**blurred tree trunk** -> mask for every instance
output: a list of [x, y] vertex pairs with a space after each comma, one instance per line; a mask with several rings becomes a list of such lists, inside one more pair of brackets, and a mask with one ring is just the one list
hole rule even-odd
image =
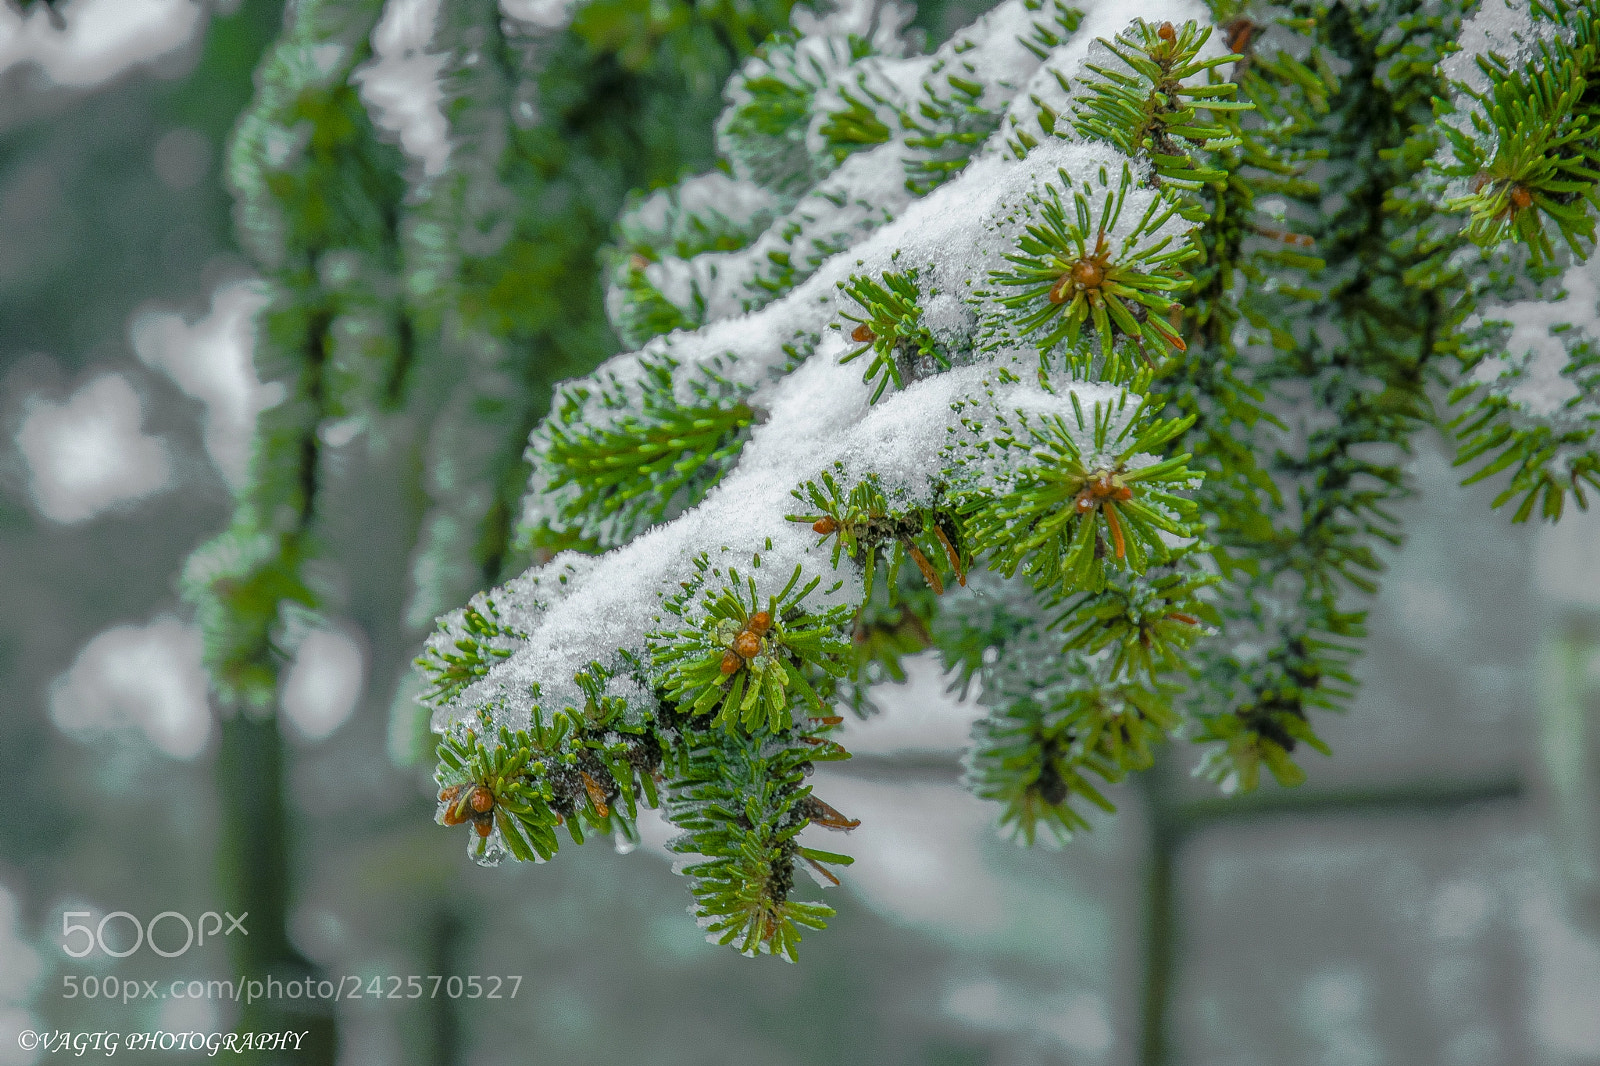
[[[292, 860], [282, 736], [275, 721], [237, 713], [222, 723], [221, 741], [215, 768], [223, 830], [218, 850], [220, 879], [226, 907], [235, 915], [248, 914], [244, 922], [248, 935], [227, 938], [236, 980], [276, 978], [282, 982], [314, 980], [319, 976], [291, 942], [288, 933]], [[333, 1066], [338, 1044], [333, 1005], [320, 999], [264, 997], [244, 1006], [235, 1028], [238, 1032], [306, 1031], [295, 1061], [308, 1066]]]

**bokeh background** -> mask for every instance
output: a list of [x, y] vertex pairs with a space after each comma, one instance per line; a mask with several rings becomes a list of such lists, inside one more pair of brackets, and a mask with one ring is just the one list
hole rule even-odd
[[[843, 1063], [1440, 1066], [1600, 1063], [1600, 523], [1578, 514], [1557, 528], [1515, 527], [1488, 509], [1494, 485], [1461, 489], [1437, 441], [1413, 457], [1406, 546], [1392, 553], [1355, 702], [1323, 731], [1337, 755], [1312, 761], [1304, 788], [1224, 798], [1188, 777], [1195, 753], [1180, 749], [1116, 798], [1122, 810], [1064, 849], [1025, 851], [995, 837], [992, 811], [959, 788], [957, 757], [970, 716], [927, 662], [846, 742], [859, 757], [830, 773], [829, 801], [863, 821], [833, 927], [807, 939], [800, 966], [746, 960], [702, 942], [652, 822], [632, 855], [596, 842], [549, 865], [480, 870], [465, 859], [462, 834], [434, 827], [429, 759], [403, 681], [418, 634], [401, 625], [417, 499], [395, 487], [393, 456], [361, 438], [337, 453], [345, 494], [325, 519], [354, 550], [328, 563], [335, 608], [286, 669], [278, 706], [288, 850], [276, 896], [291, 949], [323, 975], [522, 975], [516, 1000], [361, 1000], [331, 1011], [337, 1050], [317, 1060], [344, 1064]], [[224, 908], [228, 864], [255, 846], [222, 811], [248, 788], [217, 755], [223, 727], [200, 668], [200, 638], [176, 591], [183, 559], [227, 523], [256, 415], [279, 396], [254, 373], [251, 320], [264, 295], [236, 241], [221, 153], [284, 12], [279, 0], [67, 0], [52, 10], [0, 2], [0, 787], [0, 1064], [42, 1061], [16, 1044], [20, 1030], [230, 1030], [242, 1020], [232, 1002], [64, 1000], [62, 978], [227, 979], [240, 964], [219, 939], [176, 958], [70, 959], [60, 947], [63, 911], [197, 914]], [[371, 94], [394, 131], [426, 129], [428, 62], [413, 49], [395, 95]], [[955, 0], [921, 6], [916, 20], [934, 44], [984, 5]], [[702, 170], [711, 151], [706, 117], [684, 116], [684, 167]]]

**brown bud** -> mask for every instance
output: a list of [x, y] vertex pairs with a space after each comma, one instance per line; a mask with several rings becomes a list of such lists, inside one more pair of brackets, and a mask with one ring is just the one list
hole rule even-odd
[[441, 790], [438, 795], [439, 802], [451, 802], [458, 796], [461, 790], [461, 785], [452, 785]]
[[493, 827], [492, 821], [488, 819], [484, 819], [475, 822], [474, 827], [478, 837], [485, 838], [491, 834]]
[[1071, 276], [1074, 283], [1079, 287], [1087, 289], [1098, 288], [1104, 280], [1104, 271], [1100, 263], [1092, 259], [1081, 259], [1072, 267]]
[[876, 335], [867, 323], [859, 323], [852, 331], [850, 335], [851, 339], [859, 343], [868, 343], [876, 339]]
[[743, 631], [734, 640], [733, 649], [739, 656], [746, 660], [751, 659], [760, 653], [761, 647], [761, 640], [758, 634], [748, 631]]
[[1072, 278], [1070, 273], [1059, 278], [1049, 291], [1048, 296], [1049, 303], [1060, 304], [1067, 301], [1072, 284]]
[[746, 626], [748, 631], [759, 636], [764, 635], [771, 627], [772, 622], [769, 612], [763, 610], [755, 613], [751, 616]]
[[824, 516], [813, 523], [812, 529], [820, 535], [826, 536], [835, 532], [838, 527], [837, 523], [832, 517]]
[[1133, 495], [1132, 487], [1127, 485], [1119, 485], [1112, 494], [1114, 501], [1123, 502], [1131, 499]]
[[1531, 193], [1524, 185], [1514, 185], [1510, 193], [1510, 199], [1518, 210], [1526, 209], [1531, 205], [1532, 201]]
[[468, 803], [463, 799], [452, 803], [445, 811], [442, 818], [442, 823], [446, 826], [453, 826], [461, 824], [468, 819]]
[[472, 808], [479, 813], [488, 812], [494, 805], [494, 797], [490, 790], [479, 785], [472, 790], [470, 801]]
[[1075, 500], [1075, 508], [1078, 514], [1083, 515], [1088, 513], [1093, 510], [1095, 506], [1095, 502], [1092, 496], [1086, 488], [1078, 494]]
[[1163, 22], [1158, 29], [1158, 35], [1161, 40], [1169, 42], [1175, 41], [1176, 37], [1175, 27], [1169, 22]]
[[726, 676], [738, 671], [743, 664], [743, 659], [732, 650], [725, 652], [722, 660], [720, 668], [722, 674]]

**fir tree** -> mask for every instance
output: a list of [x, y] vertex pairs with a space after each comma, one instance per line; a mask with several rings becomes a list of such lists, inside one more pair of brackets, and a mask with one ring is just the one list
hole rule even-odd
[[[1508, 520], [1555, 519], [1599, 485], [1594, 239], [1600, 10], [1564, 1], [1373, 5], [1008, 0], [926, 55], [899, 7], [859, 0], [786, 18], [784, 5], [660, 5], [590, 0], [554, 29], [506, 18], [492, 0], [444, 5], [433, 46], [444, 58], [450, 162], [435, 174], [410, 163], [369, 117], [359, 90], [382, 0], [300, 0], [265, 65], [229, 157], [244, 242], [271, 285], [256, 361], [288, 398], [265, 414], [232, 527], [194, 556], [185, 576], [221, 695], [246, 710], [227, 729], [256, 730], [303, 619], [330, 601], [318, 561], [338, 553], [322, 523], [339, 441], [401, 442], [420, 425], [410, 621], [502, 581], [441, 620], [421, 659], [423, 701], [440, 733], [439, 820], [468, 829], [476, 859], [544, 859], [597, 833], [631, 840], [641, 806], [663, 812], [711, 939], [787, 959], [829, 908], [800, 898], [797, 871], [832, 885], [849, 857], [801, 842], [804, 827], [853, 828], [807, 781], [814, 762], [842, 758], [835, 706], [870, 714], [869, 683], [904, 677], [903, 657], [932, 649], [984, 708], [967, 761], [969, 783], [1020, 841], [1067, 839], [1105, 792], [1174, 738], [1202, 745], [1201, 770], [1228, 791], [1301, 781], [1305, 750], [1325, 751], [1314, 716], [1350, 698], [1367, 597], [1376, 590], [1415, 434], [1442, 426], [1469, 481], [1499, 477]], [[700, 101], [746, 55], [702, 125], [721, 158], [709, 172], [679, 181], [677, 101]], [[243, 776], [277, 775], [274, 752], [241, 743]], [[601, 307], [631, 352], [549, 390], [612, 350]]]
[[864, 710], [863, 683], [902, 676], [900, 657], [931, 647], [984, 707], [967, 760], [967, 781], [1020, 841], [1069, 838], [1117, 782], [1174, 738], [1201, 744], [1204, 772], [1229, 791], [1302, 781], [1305, 750], [1326, 752], [1314, 716], [1349, 699], [1366, 606], [1399, 529], [1390, 504], [1408, 491], [1403, 461], [1417, 433], [1444, 426], [1470, 479], [1503, 476], [1509, 520], [1556, 519], [1600, 484], [1593, 249], [1600, 8], [1570, 3], [1256, 5], [1008, 0], [930, 55], [915, 55], [896, 10], [862, 2], [797, 18], [732, 77], [717, 130], [720, 168], [638, 201], [623, 214], [607, 311], [635, 351], [558, 388], [551, 415], [533, 431], [520, 537], [529, 545], [578, 546], [444, 617], [420, 662], [441, 743], [439, 820], [471, 823], [475, 858], [545, 858], [596, 833], [631, 837], [641, 803], [676, 825], [698, 917], [713, 941], [787, 958], [830, 909], [800, 899], [797, 872], [831, 885], [848, 857], [807, 847], [803, 827], [852, 828], [805, 780], [815, 761], [841, 758], [834, 703]]

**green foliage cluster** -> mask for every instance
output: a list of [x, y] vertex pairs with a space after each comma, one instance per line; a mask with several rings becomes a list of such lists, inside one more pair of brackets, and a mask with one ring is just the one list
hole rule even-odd
[[893, 591], [891, 601], [897, 598], [899, 571], [907, 558], [913, 562], [928, 586], [941, 595], [948, 572], [958, 583], [964, 583], [966, 560], [958, 546], [963, 537], [956, 523], [937, 508], [924, 506], [895, 507], [877, 479], [869, 476], [846, 491], [832, 471], [825, 471], [818, 479], [806, 482], [794, 495], [798, 503], [811, 505], [811, 512], [786, 515], [789, 521], [808, 523], [821, 537], [820, 545], [832, 541], [831, 567], [838, 569], [841, 553], [861, 569], [864, 601], [870, 601], [877, 586], [876, 574], [886, 554], [887, 573], [883, 588]]
[[872, 358], [864, 372], [864, 380], [876, 383], [871, 399], [874, 404], [882, 397], [888, 385], [893, 384], [897, 389], [929, 373], [951, 368], [949, 358], [940, 349], [934, 337], [921, 322], [921, 293], [914, 270], [906, 273], [888, 272], [880, 280], [856, 275], [839, 287], [860, 307], [862, 317], [847, 312], [842, 318], [859, 324], [851, 330], [851, 338], [862, 345], [842, 358], [840, 362], [849, 362], [871, 352]]
[[[1193, 502], [1177, 493], [1198, 480], [1187, 464], [1190, 454], [1171, 455], [1148, 465], [1132, 465], [1136, 457], [1153, 455], [1191, 426], [1193, 420], [1146, 420], [1145, 401], [1131, 406], [1124, 392], [1115, 406], [1095, 404], [1087, 415], [1074, 394], [1072, 425], [1058, 415], [1021, 423], [1018, 443], [1028, 454], [997, 492], [982, 494], [964, 513], [963, 535], [970, 542], [987, 546], [991, 567], [1008, 577], [1022, 570], [1040, 590], [1101, 589], [1108, 569], [1121, 567], [1140, 574], [1153, 562], [1165, 562], [1170, 555], [1162, 534], [1180, 537], [1192, 534]], [[1092, 451], [1078, 443], [1086, 435]]]
[[599, 250], [629, 189], [667, 182], [709, 153], [709, 139], [684, 138], [683, 128], [710, 127], [717, 86], [744, 55], [788, 18], [786, 0], [709, 4], [590, 0], [566, 27], [537, 28], [504, 16], [495, 0], [443, 3], [429, 50], [441, 56], [450, 159], [439, 174], [423, 173], [370, 118], [359, 88], [384, 0], [303, 0], [289, 6], [285, 30], [257, 73], [257, 96], [240, 121], [227, 161], [244, 246], [268, 281], [272, 302], [259, 318], [255, 368], [264, 381], [282, 383], [288, 398], [260, 416], [248, 479], [228, 530], [192, 556], [183, 581], [205, 632], [207, 662], [222, 698], [260, 710], [269, 707], [296, 629], [285, 610], [326, 606], [333, 588], [318, 564], [356, 546], [332, 543], [321, 519], [341, 468], [338, 450], [364, 436], [374, 454], [408, 453], [409, 496], [425, 501], [415, 544], [409, 618], [419, 625], [528, 556], [513, 541], [517, 505], [528, 475], [521, 452], [557, 378], [590, 368], [615, 348], [602, 309]]
[[306, 566], [313, 557], [317, 499], [324, 472], [324, 426], [345, 418], [371, 418], [396, 409], [416, 351], [402, 309], [399, 214], [405, 191], [399, 152], [378, 138], [350, 75], [371, 57], [370, 33], [381, 11], [381, 2], [293, 5], [284, 32], [259, 69], [257, 98], [241, 120], [230, 150], [228, 175], [237, 197], [241, 241], [263, 269], [272, 287], [272, 301], [258, 319], [257, 374], [285, 385], [288, 397], [259, 416], [249, 474], [229, 529], [196, 552], [185, 569], [184, 586], [201, 622], [212, 677], [222, 699], [263, 710], [273, 701], [280, 654], [275, 641], [283, 603], [313, 607], [318, 598]]
[[[1051, 185], [1015, 254], [1007, 256], [1014, 269], [993, 275], [993, 283], [1016, 291], [1001, 298], [1002, 307], [1024, 313], [997, 325], [1007, 341], [1041, 332], [1035, 344], [1046, 349], [1064, 341], [1068, 350], [1077, 350], [1079, 337], [1086, 323], [1094, 328], [1103, 360], [1112, 360], [1117, 338], [1127, 338], [1149, 358], [1184, 343], [1164, 317], [1177, 308], [1170, 295], [1185, 286], [1179, 267], [1196, 256], [1196, 249], [1170, 232], [1168, 225], [1181, 211], [1178, 200], [1153, 197], [1129, 226], [1123, 217], [1129, 191], [1136, 186], [1131, 168], [1125, 167], [1113, 180], [1102, 170], [1091, 183], [1075, 182], [1064, 173], [1061, 187]], [[1105, 372], [1113, 381], [1120, 376], [1114, 367]], [[1070, 207], [1061, 200], [1063, 195], [1071, 196]]]
[[[373, 0], [302, 3], [235, 152], [247, 230], [275, 288], [259, 357], [290, 398], [268, 418], [236, 526], [190, 568], [220, 680], [242, 694], [267, 690], [282, 605], [318, 602], [308, 574], [327, 427], [425, 414], [430, 428], [415, 611], [461, 600], [515, 563], [575, 548], [444, 618], [419, 662], [441, 741], [439, 821], [468, 829], [476, 859], [550, 859], [559, 837], [636, 839], [640, 808], [660, 809], [711, 940], [785, 959], [832, 911], [799, 895], [797, 872], [831, 885], [847, 857], [815, 848], [806, 829], [856, 825], [811, 792], [815, 764], [844, 758], [833, 703], [870, 714], [869, 684], [906, 677], [905, 657], [932, 650], [980, 706], [966, 777], [1019, 841], [1065, 840], [1174, 737], [1203, 745], [1202, 772], [1230, 791], [1301, 781], [1305, 749], [1326, 752], [1313, 713], [1343, 705], [1407, 479], [1406, 459], [1420, 431], [1446, 425], [1473, 480], [1502, 476], [1512, 519], [1553, 518], [1600, 484], [1600, 339], [1592, 299], [1600, 15], [1591, 4], [1535, 0], [1469, 57], [1471, 7], [1458, 2], [1212, 4], [1212, 27], [1144, 12], [1082, 49], [1086, 13], [1044, 0], [1010, 0], [926, 57], [902, 34], [902, 14], [866, 3], [800, 14], [732, 73], [716, 125], [716, 169], [662, 188], [682, 156], [623, 118], [659, 85], [702, 84], [780, 21], [774, 10], [591, 0], [559, 35], [518, 35], [489, 0], [447, 6], [452, 163], [434, 179], [394, 180], [398, 163], [348, 85], [378, 10]], [[552, 376], [585, 367], [604, 346], [598, 276], [612, 325], [634, 351], [542, 398]], [[333, 42], [344, 66], [303, 61]]]
[[[528, 729], [496, 728], [492, 709], [447, 729], [440, 746], [438, 821], [447, 826], [470, 824], [469, 855], [489, 866], [506, 858], [543, 861], [557, 853], [559, 829], [578, 846], [597, 834], [627, 846], [637, 844], [640, 807], [659, 808], [682, 833], [670, 847], [686, 857], [679, 870], [692, 879], [696, 915], [712, 940], [751, 955], [770, 953], [794, 960], [801, 928], [821, 928], [833, 908], [792, 897], [796, 867], [802, 864], [824, 882], [839, 883], [828, 867], [850, 864], [850, 857], [803, 844], [796, 837], [810, 823], [845, 831], [857, 825], [813, 794], [806, 779], [815, 763], [849, 757], [827, 734], [840, 720], [824, 713], [851, 647], [834, 636], [850, 615], [839, 608], [812, 612], [803, 604], [817, 582], [798, 588], [798, 570], [780, 594], [759, 601], [753, 581], [701, 559], [696, 564], [702, 579], [666, 605], [665, 613], [688, 627], [654, 633], [650, 653], [668, 696], [660, 714], [641, 716], [626, 694], [629, 677], [644, 673], [644, 663], [622, 655], [615, 670], [594, 662], [575, 677], [582, 705], [535, 711]], [[498, 654], [488, 641], [507, 632], [476, 605], [460, 613], [471, 636], [454, 639], [455, 655], [436, 639], [422, 662], [438, 687], [432, 699], [447, 699], [445, 686], [465, 676], [482, 677], [476, 665]]]
[[581, 403], [590, 397], [582, 387], [566, 395], [564, 404], [547, 422], [549, 445], [540, 458], [550, 471], [548, 491], [573, 490], [563, 496], [561, 514], [571, 528], [601, 544], [621, 543], [666, 517], [669, 511], [700, 501], [718, 479], [746, 439], [756, 413], [744, 400], [751, 389], [731, 381], [714, 366], [701, 366], [688, 386], [694, 400], [686, 405], [675, 397], [674, 361], [668, 356], [644, 363], [638, 412], [631, 410], [625, 390], [614, 387], [599, 399], [602, 407], [618, 412], [614, 423], [590, 429]]
[[[817, 576], [801, 587], [802, 570], [798, 566], [780, 592], [761, 600], [753, 577], [747, 577], [743, 588], [738, 570], [712, 568], [704, 557], [695, 564], [703, 577], [666, 602], [666, 611], [691, 624], [685, 628], [655, 632], [651, 637], [653, 666], [662, 672], [665, 699], [694, 716], [716, 709], [716, 725], [779, 734], [794, 725], [790, 707], [805, 706], [820, 716], [826, 716], [825, 704], [805, 675], [812, 670], [832, 677], [842, 673], [848, 647], [835, 636], [851, 613], [841, 608], [808, 612], [803, 603], [823, 580]], [[760, 555], [753, 558], [752, 567], [760, 568]]]
[[[1151, 761], [1156, 744], [1184, 722], [1172, 704], [1185, 650], [1215, 617], [1194, 552], [1167, 544], [1197, 533], [1188, 453], [1162, 454], [1194, 425], [1194, 416], [1161, 417], [1150, 371], [1120, 357], [1146, 343], [1146, 325], [1122, 304], [1108, 314], [1106, 293], [1156, 299], [1163, 315], [1185, 282], [1171, 266], [1196, 254], [1172, 229], [1186, 185], [1144, 193], [1130, 161], [1113, 179], [1099, 166], [1095, 216], [1080, 204], [1079, 228], [1133, 234], [1098, 252], [1112, 287], [1080, 301], [1102, 340], [1094, 349], [1065, 327], [1038, 344], [1037, 387], [1071, 406], [1067, 416], [957, 401], [943, 451], [923, 457], [941, 472], [930, 498], [916, 499], [894, 484], [840, 463], [799, 484], [789, 522], [807, 524], [834, 571], [860, 575], [861, 599], [847, 598], [841, 578], [820, 593], [825, 577], [796, 562], [780, 589], [763, 595], [754, 575], [699, 558], [681, 590], [663, 596], [661, 619], [639, 651], [622, 646], [601, 662], [630, 681], [627, 717], [657, 731], [663, 750], [664, 815], [686, 834], [679, 847], [710, 859], [684, 868], [696, 878], [697, 912], [718, 941], [792, 958], [800, 928], [819, 926], [821, 914], [793, 901], [795, 870], [839, 858], [808, 853], [795, 836], [808, 823], [846, 829], [853, 823], [793, 788], [819, 757], [842, 758], [824, 702], [839, 695], [864, 708], [858, 685], [869, 664], [888, 677], [904, 676], [900, 656], [948, 637], [944, 608], [906, 587], [900, 571], [911, 560], [931, 596], [964, 597], [969, 569], [979, 568], [986, 586], [1024, 572], [1025, 606], [1016, 632], [991, 620], [970, 672], [981, 675], [996, 716], [978, 729], [970, 766], [974, 789], [1005, 804], [1003, 820], [1030, 841], [1044, 824], [1060, 836], [1085, 825], [1072, 800], [1107, 804], [1089, 777], [1113, 781]], [[683, 395], [695, 375], [648, 354], [569, 387], [565, 409], [535, 436], [536, 487], [568, 490], [542, 502], [542, 513], [570, 530], [605, 513], [594, 492], [608, 487], [572, 456], [573, 433], [585, 431], [596, 457], [649, 455], [661, 438], [639, 414], [676, 406], [683, 418], [708, 414]], [[977, 361], [1009, 331], [1027, 338], [1035, 328], [1015, 326], [1016, 301], [996, 300], [985, 321], [946, 343], [923, 320], [934, 293], [911, 268], [854, 275], [835, 286], [853, 307], [837, 320], [858, 346], [839, 357], [846, 362], [872, 352], [867, 403], [910, 401], [912, 384]], [[1055, 306], [1047, 295], [1095, 245], [1045, 246], [1025, 221], [1012, 266], [1047, 279], [1026, 297]], [[518, 673], [504, 682], [432, 701], [449, 716], [474, 707], [485, 731], [514, 719]], [[1024, 386], [1025, 360], [991, 367], [988, 392]], [[679, 433], [670, 449], [687, 468], [706, 463], [710, 447]], [[535, 684], [529, 713], [536, 724], [565, 698]], [[710, 806], [716, 817], [694, 816], [672, 796], [739, 796]], [[1066, 230], [1054, 185], [1020, 210], [1048, 212]], [[1109, 391], [1084, 401], [1073, 387], [1072, 371], [1104, 380]], [[1192, 63], [1206, 36], [1185, 30], [1186, 51], [1162, 53], [1172, 65]], [[1163, 353], [1182, 346], [1173, 327], [1154, 332]], [[1095, 92], [1156, 91], [1107, 80]], [[647, 494], [652, 470], [644, 465], [630, 488]], [[442, 659], [422, 663], [440, 693]], [[441, 821], [457, 819], [459, 798], [441, 803]], [[472, 620], [449, 615], [439, 638]], [[1125, 202], [1138, 220], [1118, 231]], [[785, 356], [776, 369], [788, 374], [799, 360]]]
[[[1473, 271], [1434, 256], [1427, 265], [1445, 283], [1465, 294], [1471, 311], [1458, 321], [1454, 354], [1464, 368], [1449, 399], [1457, 413], [1449, 425], [1459, 439], [1456, 465], [1478, 465], [1468, 483], [1509, 473], [1509, 480], [1494, 502], [1497, 507], [1515, 502], [1514, 521], [1560, 519], [1569, 496], [1586, 508], [1588, 489], [1600, 488], [1600, 460], [1595, 447], [1600, 425], [1600, 363], [1589, 315], [1576, 311], [1550, 328], [1558, 350], [1538, 358], [1535, 352], [1506, 349], [1515, 335], [1502, 312], [1521, 302], [1580, 299], [1570, 263], [1587, 258], [1595, 242], [1596, 180], [1600, 178], [1600, 14], [1592, 5], [1557, 0], [1530, 4], [1525, 24], [1514, 36], [1520, 55], [1489, 51], [1474, 58], [1483, 86], [1464, 85], [1455, 102], [1434, 101], [1450, 154], [1441, 151], [1431, 167], [1447, 184], [1445, 207], [1469, 214], [1468, 237], [1484, 251]], [[1504, 245], [1526, 248], [1526, 260], [1504, 256]], [[1551, 225], [1564, 242], [1558, 252], [1547, 231]]]

